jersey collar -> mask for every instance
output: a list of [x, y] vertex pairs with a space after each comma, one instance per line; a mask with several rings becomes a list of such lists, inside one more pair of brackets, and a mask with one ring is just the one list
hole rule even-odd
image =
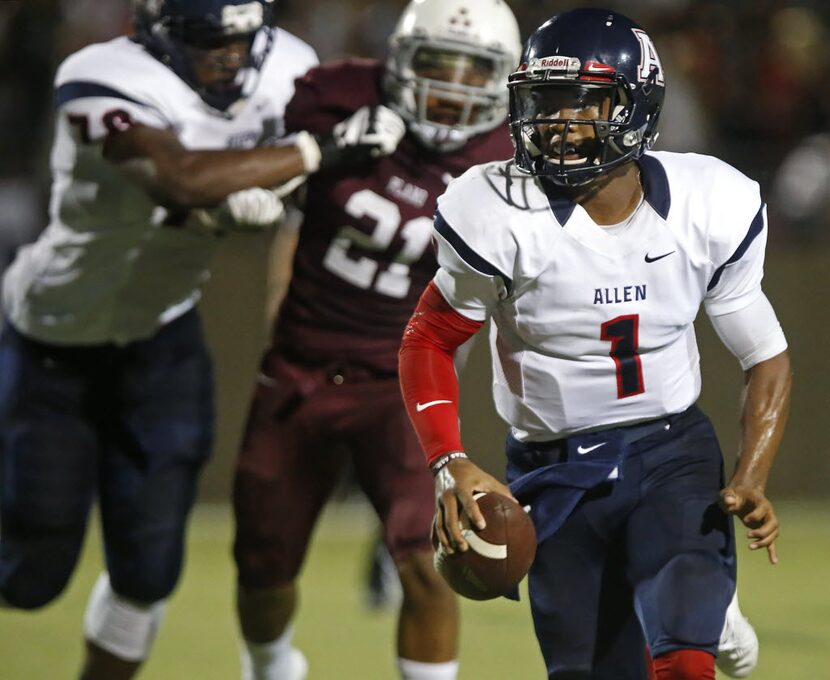
[[[671, 203], [670, 187], [664, 167], [656, 157], [645, 153], [637, 162], [640, 166], [644, 192], [644, 199], [663, 220], [667, 220]], [[576, 205], [561, 188], [551, 182], [541, 178], [539, 185], [546, 196], [552, 211], [559, 224], [564, 227], [574, 212]]]

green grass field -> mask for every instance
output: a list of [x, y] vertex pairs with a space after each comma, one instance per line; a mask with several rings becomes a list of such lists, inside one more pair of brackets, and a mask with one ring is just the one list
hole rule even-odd
[[[830, 504], [823, 502], [778, 503], [784, 531], [779, 547], [780, 565], [770, 568], [763, 555], [741, 551], [741, 591], [742, 608], [751, 617], [761, 639], [761, 660], [752, 680], [830, 680]], [[393, 646], [395, 618], [391, 613], [371, 613], [363, 607], [361, 586], [364, 560], [373, 530], [373, 521], [363, 504], [332, 505], [320, 527], [302, 579], [302, 609], [296, 624], [296, 642], [306, 653], [311, 663], [310, 680], [392, 680], [396, 678]], [[233, 573], [229, 551], [230, 529], [229, 507], [203, 505], [196, 511], [190, 534], [190, 550], [186, 574], [173, 600], [153, 655], [141, 675], [142, 680], [234, 680], [238, 678], [236, 629], [232, 609]], [[46, 610], [34, 614], [0, 613], [0, 679], [5, 680], [74, 680], [81, 658], [80, 624], [88, 592], [100, 568], [100, 552], [97, 535], [91, 534], [78, 570], [65, 596]], [[461, 680], [540, 680], [545, 674], [534, 641], [526, 599], [519, 605], [504, 600], [485, 603], [464, 602], [462, 612]]]

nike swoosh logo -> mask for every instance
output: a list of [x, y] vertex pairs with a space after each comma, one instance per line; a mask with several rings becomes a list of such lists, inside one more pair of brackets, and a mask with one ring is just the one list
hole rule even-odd
[[677, 251], [670, 251], [670, 252], [654, 257], [650, 257], [647, 253], [645, 256], [645, 263], [651, 263], [657, 261], [666, 257], [672, 254]]
[[423, 404], [419, 403], [416, 404], [416, 411], [421, 412], [430, 407], [440, 404], [448, 404], [453, 402], [449, 400], [436, 400], [429, 402]]
[[584, 447], [580, 445], [577, 448], [577, 453], [581, 455], [586, 454], [607, 444], [609, 442], [602, 442], [602, 443], [588, 447]]

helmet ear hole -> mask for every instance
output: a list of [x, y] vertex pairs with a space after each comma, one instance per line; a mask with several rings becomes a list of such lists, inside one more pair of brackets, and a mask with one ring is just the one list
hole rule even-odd
[[652, 92], [653, 88], [656, 86], [659, 75], [659, 69], [655, 66], [653, 66], [650, 71], [648, 76], [646, 80], [642, 86], [642, 91], [644, 95], [649, 96]]

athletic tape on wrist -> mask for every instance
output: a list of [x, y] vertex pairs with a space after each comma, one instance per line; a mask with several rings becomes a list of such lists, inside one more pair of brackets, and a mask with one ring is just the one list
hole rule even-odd
[[306, 173], [312, 173], [317, 171], [320, 166], [322, 156], [320, 148], [314, 137], [306, 131], [300, 131], [295, 138], [294, 143], [301, 155]]
[[455, 451], [443, 455], [429, 465], [433, 474], [436, 474], [453, 460], [463, 458], [465, 459], [469, 457], [462, 451]]

